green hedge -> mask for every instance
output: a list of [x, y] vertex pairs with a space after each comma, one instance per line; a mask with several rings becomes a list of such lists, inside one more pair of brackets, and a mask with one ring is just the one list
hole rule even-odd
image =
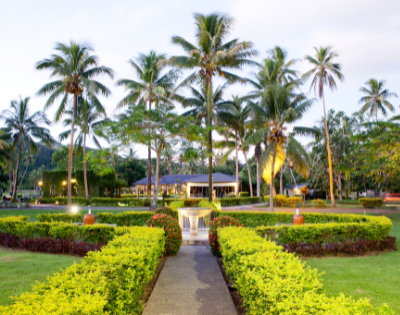
[[[42, 198], [40, 202], [43, 204], [55, 204], [57, 201], [59, 205], [67, 205], [68, 203], [68, 198], [66, 197], [56, 197], [52, 198]], [[73, 197], [71, 198], [72, 204], [83, 206], [87, 206], [88, 204], [87, 199], [83, 197]]]
[[230, 206], [245, 205], [250, 204], [259, 203], [259, 198], [257, 197], [245, 197], [241, 198], [221, 198], [217, 200], [221, 203], [221, 206], [225, 207]]
[[113, 314], [126, 315], [141, 312], [143, 307], [142, 297], [147, 284], [152, 278], [163, 254], [165, 240], [164, 231], [160, 229], [141, 227], [130, 228], [128, 234], [116, 238], [100, 251], [91, 252], [84, 258], [81, 264], [75, 264], [64, 271], [56, 274], [49, 278], [47, 282], [34, 286], [32, 292], [25, 293], [16, 298], [16, 302], [10, 306], [0, 306], [1, 315], [27, 314], [46, 315], [44, 314], [60, 315], [87, 314], [85, 315]]
[[323, 292], [323, 288], [317, 269], [304, 268], [304, 263], [297, 257], [291, 254], [283, 252], [281, 247], [256, 235], [254, 231], [244, 228], [227, 227], [218, 230], [218, 236], [224, 266], [230, 281], [235, 283], [236, 288], [243, 299], [244, 306], [249, 314], [255, 315], [274, 314], [286, 315], [299, 314], [361, 315], [395, 314], [387, 305], [373, 307], [367, 299], [354, 300], [341, 294], [339, 297], [327, 297]]
[[153, 212], [145, 211], [141, 212], [137, 211], [126, 211], [128, 212], [116, 213], [98, 213], [95, 217], [97, 223], [117, 224], [117, 226], [142, 226], [146, 225], [146, 221], [150, 219], [154, 214]]
[[83, 220], [84, 214], [76, 213], [78, 214], [62, 213], [54, 214], [48, 213], [44, 213], [46, 214], [38, 214], [36, 217], [39, 222], [59, 222], [70, 223], [83, 222]]
[[123, 206], [130, 207], [144, 206], [144, 201], [143, 199], [131, 198], [109, 198], [95, 197], [90, 200], [90, 205], [93, 206], [106, 206], [125, 207]]
[[360, 205], [361, 205], [365, 208], [373, 208], [377, 207], [379, 209], [384, 203], [384, 201], [380, 198], [359, 198], [358, 200]]
[[250, 194], [247, 192], [239, 192], [239, 198], [248, 197], [250, 197]]

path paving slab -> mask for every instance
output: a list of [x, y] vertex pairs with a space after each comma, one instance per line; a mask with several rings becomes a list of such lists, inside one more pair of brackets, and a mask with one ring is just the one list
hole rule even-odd
[[224, 280], [219, 266], [217, 260], [206, 246], [181, 246], [180, 250], [176, 256], [168, 257], [161, 272], [151, 295], [144, 309], [143, 315], [232, 315], [237, 315], [235, 307], [228, 289]]

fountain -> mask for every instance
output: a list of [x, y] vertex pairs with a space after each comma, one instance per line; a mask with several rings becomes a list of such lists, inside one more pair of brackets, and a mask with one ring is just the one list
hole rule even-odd
[[190, 231], [190, 236], [197, 236], [199, 231], [208, 231], [209, 229], [208, 225], [209, 225], [212, 210], [209, 208], [178, 208], [179, 220], [179, 224], [184, 232]]

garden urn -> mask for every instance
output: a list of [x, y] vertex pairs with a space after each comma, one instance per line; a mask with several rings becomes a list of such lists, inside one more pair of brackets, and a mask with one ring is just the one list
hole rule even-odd
[[89, 209], [88, 215], [87, 213], [84, 217], [84, 225], [93, 225], [95, 223], [95, 219], [94, 215], [91, 214], [91, 209]]
[[298, 209], [296, 209], [296, 213], [294, 217], [293, 218], [293, 224], [296, 225], [303, 225], [305, 221], [305, 218], [300, 214]]

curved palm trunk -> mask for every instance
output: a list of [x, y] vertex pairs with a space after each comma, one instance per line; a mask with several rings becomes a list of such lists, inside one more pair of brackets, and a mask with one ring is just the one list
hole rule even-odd
[[248, 171], [249, 182], [250, 190], [250, 196], [253, 197], [253, 193], [252, 182], [251, 173], [248, 162], [247, 157], [247, 156], [244, 150], [243, 149], [243, 153], [245, 160]]
[[209, 159], [209, 201], [212, 201], [213, 195], [213, 177], [212, 179], [213, 171], [213, 166], [212, 164], [213, 160], [212, 153], [213, 155], [212, 148], [212, 105], [211, 101], [212, 89], [212, 83], [211, 79], [212, 77], [212, 73], [208, 69], [206, 75], [207, 107], [207, 120], [208, 126], [210, 129], [208, 132], [208, 144], [207, 148]]
[[280, 170], [280, 193], [281, 195], [284, 194], [283, 191], [283, 164]]
[[159, 188], [159, 172], [160, 166], [159, 168], [160, 163], [160, 159], [162, 148], [160, 148], [160, 149], [156, 151], [156, 164], [155, 181], [154, 185], [153, 198], [152, 207], [155, 208], [157, 207], [158, 196]]
[[85, 155], [86, 155], [86, 134], [84, 134], [83, 152], [83, 163], [84, 179], [85, 195], [88, 202], [90, 201], [88, 189], [87, 178], [87, 171]]
[[274, 147], [271, 168], [270, 185], [270, 212], [274, 212], [273, 204], [274, 186], [273, 182], [274, 178], [274, 167], [276, 155], [276, 145], [278, 144], [275, 144]]
[[15, 175], [13, 179], [13, 186], [12, 197], [12, 201], [16, 202], [17, 188], [17, 184], [19, 172], [21, 155], [22, 147], [22, 141], [19, 145], [19, 149], [17, 161], [15, 172]]
[[260, 197], [260, 178], [259, 163], [260, 162], [258, 158], [257, 159], [257, 165], [256, 163], [257, 169], [257, 197]]
[[71, 124], [70, 145], [69, 151], [68, 168], [68, 176], [67, 180], [68, 198], [68, 205], [69, 207], [72, 203], [71, 195], [72, 193], [71, 185], [72, 173], [72, 166], [73, 150], [74, 130], [75, 118], [76, 114], [77, 102], [77, 95], [74, 95], [74, 99], [73, 112], [71, 120]]
[[[148, 150], [148, 177], [147, 194], [147, 199], [150, 200], [151, 196], [151, 176], [152, 172], [151, 171], [151, 150], [149, 145]], [[149, 100], [149, 110], [151, 110], [151, 100]], [[150, 129], [149, 132], [150, 134]]]
[[235, 194], [237, 199], [238, 197], [238, 191], [239, 183], [238, 174], [239, 170], [238, 163], [238, 149], [237, 136], [237, 132], [235, 129], [235, 145], [236, 161], [236, 181]]
[[324, 115], [325, 127], [326, 134], [327, 140], [327, 150], [328, 156], [329, 172], [330, 182], [329, 180], [330, 186], [330, 193], [331, 197], [332, 207], [336, 207], [335, 199], [334, 196], [333, 177], [332, 163], [330, 147], [330, 142], [328, 130], [326, 114], [325, 107], [324, 94], [322, 94], [323, 104]]

